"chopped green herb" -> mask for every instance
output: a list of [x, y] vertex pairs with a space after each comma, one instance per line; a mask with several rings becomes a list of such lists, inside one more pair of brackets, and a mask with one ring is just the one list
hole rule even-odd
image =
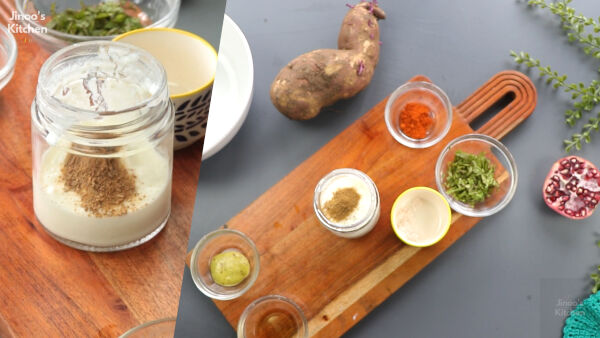
[[126, 10], [135, 12], [137, 7], [129, 2], [123, 0], [119, 2], [102, 2], [94, 6], [86, 6], [82, 1], [80, 10], [68, 9], [60, 13], [56, 13], [56, 6], [54, 2], [51, 6], [51, 20], [47, 23], [47, 27], [56, 30], [66, 33], [75, 35], [92, 36], [107, 36], [121, 34], [136, 29], [142, 28], [142, 24], [138, 18], [129, 15]]
[[447, 193], [458, 201], [472, 206], [483, 201], [492, 194], [494, 188], [500, 186], [495, 177], [495, 168], [487, 157], [483, 153], [476, 155], [464, 152], [459, 150], [455, 154], [454, 160], [448, 166], [445, 179], [445, 185]]

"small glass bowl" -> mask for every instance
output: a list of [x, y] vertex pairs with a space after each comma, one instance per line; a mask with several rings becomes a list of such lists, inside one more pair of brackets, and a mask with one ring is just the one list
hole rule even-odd
[[[24, 29], [26, 29], [36, 42], [49, 52], [54, 52], [70, 44], [87, 41], [96, 40], [111, 40], [117, 35], [105, 36], [86, 36], [69, 34], [44, 27], [51, 14], [51, 7], [54, 3], [57, 12], [61, 12], [69, 8], [80, 9], [80, 2], [75, 0], [15, 0], [16, 9], [21, 18], [20, 22]], [[137, 0], [132, 2], [142, 10], [147, 16], [152, 23], [144, 27], [174, 27], [178, 17], [181, 0]], [[94, 6], [106, 0], [84, 0], [85, 6]]]
[[307, 320], [301, 308], [291, 300], [285, 297], [277, 295], [267, 295], [256, 300], [246, 307], [240, 318], [238, 323], [237, 334], [237, 338], [272, 337], [285, 337], [304, 338], [308, 337], [308, 325]]
[[151, 321], [140, 325], [129, 330], [122, 334], [119, 338], [170, 338], [174, 336], [176, 321], [175, 316], [170, 318], [165, 318]]
[[[255, 245], [251, 239], [241, 232], [233, 229], [219, 229], [204, 236], [196, 245], [192, 253], [190, 264], [191, 275], [198, 289], [210, 298], [221, 300], [228, 300], [236, 298], [242, 295], [253, 285], [257, 278], [259, 273], [260, 263], [259, 253]], [[234, 286], [222, 286], [214, 282], [211, 276], [210, 269], [210, 262], [213, 256], [225, 251], [234, 249], [240, 252], [248, 258], [250, 265], [250, 273], [241, 283]]]
[[[378, 190], [375, 184], [370, 177], [361, 171], [350, 168], [343, 168], [331, 171], [320, 180], [315, 189], [313, 201], [313, 207], [316, 215], [321, 224], [327, 229], [338, 236], [348, 238], [355, 238], [363, 236], [372, 230], [379, 220], [380, 214], [380, 199]], [[367, 188], [369, 201], [368, 209], [363, 217], [350, 224], [341, 224], [328, 219], [325, 215], [321, 203], [321, 195], [325, 193], [330, 184], [336, 180], [345, 177], [356, 179], [364, 184]]]
[[[504, 208], [510, 201], [514, 195], [516, 190], [518, 179], [517, 167], [514, 159], [512, 155], [506, 147], [496, 139], [486, 135], [478, 134], [467, 134], [451, 141], [443, 150], [440, 154], [437, 161], [435, 171], [436, 183], [439, 191], [448, 201], [452, 209], [464, 215], [476, 217], [484, 217], [492, 215]], [[449, 163], [453, 161], [455, 154], [459, 149], [467, 153], [478, 154], [483, 153], [496, 166], [495, 177], [500, 184], [485, 201], [479, 203], [472, 206], [461, 202], [455, 199], [447, 193], [444, 181]]]
[[[452, 122], [452, 105], [446, 93], [432, 83], [416, 81], [417, 82], [409, 82], [397, 88], [390, 96], [385, 107], [385, 121], [390, 134], [400, 143], [411, 148], [426, 148], [434, 145], [444, 138], [450, 129]], [[400, 127], [400, 114], [404, 107], [407, 103], [420, 103], [429, 107], [431, 112], [434, 123], [431, 129], [426, 137], [421, 139], [412, 138], [403, 133]]]
[[14, 74], [14, 70], [17, 56], [17, 45], [16, 41], [14, 37], [8, 29], [4, 26], [0, 24], [0, 90], [6, 86]]

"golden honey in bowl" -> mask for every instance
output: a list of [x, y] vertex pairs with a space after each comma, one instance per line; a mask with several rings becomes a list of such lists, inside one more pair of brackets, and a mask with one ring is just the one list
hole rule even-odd
[[238, 323], [237, 334], [238, 338], [268, 338], [272, 337], [293, 338], [304, 338], [308, 337], [308, 323], [301, 308], [290, 299], [279, 295], [269, 295], [259, 298], [248, 305], [242, 314]]

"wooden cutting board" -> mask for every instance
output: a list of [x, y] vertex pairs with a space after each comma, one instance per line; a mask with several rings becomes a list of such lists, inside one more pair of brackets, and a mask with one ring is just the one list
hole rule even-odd
[[[138, 248], [116, 253], [90, 253], [76, 250], [63, 245], [51, 238], [37, 222], [32, 207], [30, 124], [30, 107], [34, 97], [39, 69], [49, 55], [26, 35], [17, 34], [18, 56], [15, 75], [8, 85], [0, 91], [0, 331], [0, 337], [10, 337], [11, 331], [18, 337], [115, 337], [143, 322], [176, 315], [184, 266], [184, 262], [194, 204], [202, 153], [202, 142], [176, 153], [174, 162], [172, 208], [172, 214], [166, 227], [156, 238]], [[6, 25], [13, 9], [13, 0], [0, 0], [0, 22]]]
[[[264, 295], [277, 294], [289, 297], [299, 304], [308, 318], [310, 336], [329, 337], [339, 336], [345, 332], [461, 237], [480, 220], [453, 213], [450, 231], [442, 241], [428, 248], [417, 248], [405, 245], [394, 235], [390, 225], [390, 212], [393, 202], [400, 193], [413, 186], [427, 186], [435, 188], [434, 167], [439, 153], [449, 141], [461, 135], [473, 132], [469, 123], [507, 95], [515, 98], [477, 131], [500, 139], [533, 113], [537, 98], [535, 87], [525, 75], [514, 71], [504, 71], [496, 75], [455, 108], [453, 123], [449, 133], [439, 144], [427, 149], [410, 149], [396, 142], [387, 130], [384, 120], [384, 108], [387, 100], [383, 100], [290, 173], [227, 223], [225, 227], [237, 229], [249, 235], [256, 244], [260, 253], [260, 274], [254, 286], [240, 298], [230, 301], [214, 301], [232, 326], [236, 329], [239, 316], [249, 303]], [[323, 228], [314, 214], [312, 205], [314, 189], [318, 181], [331, 170], [345, 167], [360, 169], [372, 178], [380, 191], [381, 203], [381, 217], [373, 231], [360, 239], [344, 239], [336, 236]], [[429, 80], [419, 75], [412, 80]]]

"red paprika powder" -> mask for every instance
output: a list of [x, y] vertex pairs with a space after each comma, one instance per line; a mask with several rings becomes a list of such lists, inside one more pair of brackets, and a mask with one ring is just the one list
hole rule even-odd
[[431, 110], [427, 105], [420, 103], [413, 102], [411, 103], [407, 103], [402, 109], [399, 116], [400, 122], [399, 126], [401, 131], [407, 136], [414, 139], [423, 139], [427, 136], [434, 123], [431, 112]]

